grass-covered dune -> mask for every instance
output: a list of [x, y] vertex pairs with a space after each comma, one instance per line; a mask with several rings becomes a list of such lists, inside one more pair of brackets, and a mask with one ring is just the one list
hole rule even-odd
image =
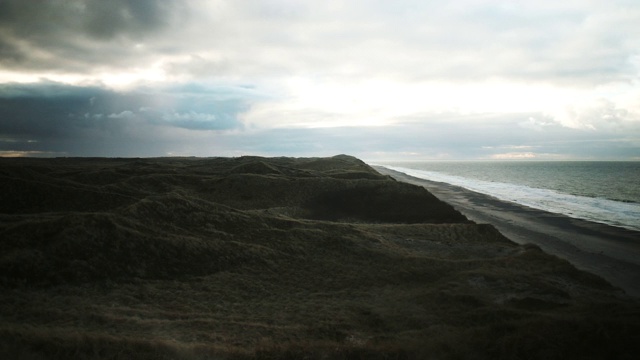
[[148, 359], [269, 359], [282, 358], [499, 359], [636, 358], [640, 353], [640, 304], [596, 276], [578, 270], [565, 261], [544, 253], [536, 247], [512, 243], [489, 225], [473, 223], [421, 187], [399, 182], [380, 174], [358, 159], [342, 155], [330, 158], [169, 158], [147, 159], [0, 159], [0, 353], [15, 359]]

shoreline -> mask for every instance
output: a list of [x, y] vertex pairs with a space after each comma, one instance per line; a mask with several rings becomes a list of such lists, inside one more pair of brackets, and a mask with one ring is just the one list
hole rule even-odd
[[613, 285], [622, 289], [630, 296], [640, 297], [640, 232], [552, 213], [501, 200], [457, 186], [418, 178], [380, 166], [371, 166], [383, 175], [388, 175], [399, 181], [424, 187], [441, 200], [447, 202], [472, 221], [479, 223], [488, 223], [494, 226], [506, 237], [518, 244], [530, 243], [539, 246], [543, 251], [566, 260], [578, 268], [602, 277]]

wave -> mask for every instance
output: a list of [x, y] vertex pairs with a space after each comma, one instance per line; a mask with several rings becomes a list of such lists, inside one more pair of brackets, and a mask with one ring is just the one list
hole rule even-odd
[[384, 165], [388, 169], [404, 173], [410, 176], [427, 180], [446, 183], [495, 197], [501, 200], [515, 203], [537, 209], [585, 220], [626, 228], [631, 230], [640, 231], [640, 204], [633, 202], [616, 201], [608, 199], [567, 194], [558, 191], [508, 183], [485, 181], [437, 172], [390, 166]]

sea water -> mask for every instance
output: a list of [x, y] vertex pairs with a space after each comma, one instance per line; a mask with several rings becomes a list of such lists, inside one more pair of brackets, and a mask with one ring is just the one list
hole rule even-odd
[[554, 213], [562, 214], [572, 217], [640, 231], [640, 162], [621, 162], [561, 161], [548, 162], [528, 161], [464, 161], [450, 162], [434, 161], [432, 162], [396, 162], [379, 164], [392, 170], [399, 171], [411, 176], [428, 180], [447, 183], [492, 196], [499, 199]]

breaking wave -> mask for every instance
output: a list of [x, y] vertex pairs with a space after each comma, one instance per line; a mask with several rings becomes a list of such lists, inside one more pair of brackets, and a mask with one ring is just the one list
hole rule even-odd
[[386, 168], [403, 173], [417, 178], [459, 186], [477, 192], [492, 196], [501, 200], [515, 203], [537, 209], [581, 219], [625, 228], [633, 230], [640, 231], [640, 203], [617, 201], [603, 198], [572, 195], [553, 190], [501, 182], [485, 181], [437, 172], [384, 165]]

